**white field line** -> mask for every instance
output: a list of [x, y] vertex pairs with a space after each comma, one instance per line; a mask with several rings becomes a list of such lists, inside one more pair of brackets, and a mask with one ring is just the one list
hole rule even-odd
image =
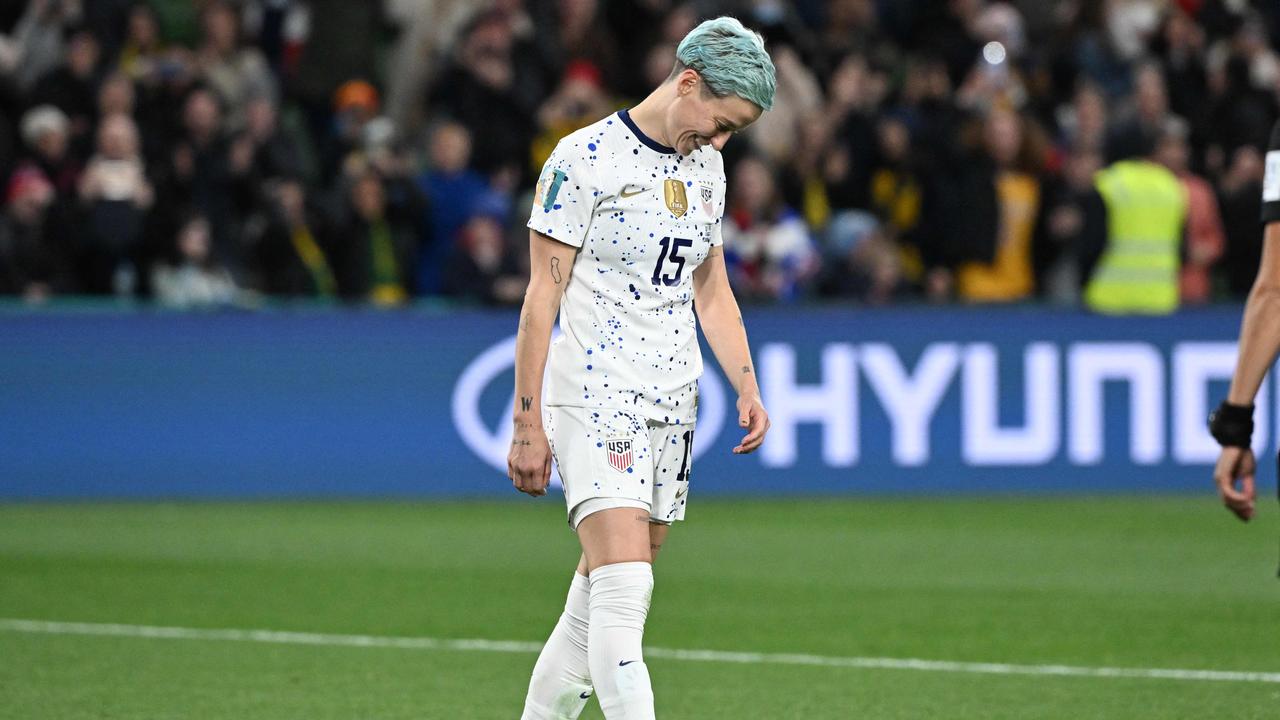
[[[760, 665], [790, 665], [847, 668], [905, 670], [976, 674], [1157, 679], [1163, 680], [1264, 683], [1280, 684], [1280, 672], [1257, 672], [1148, 668], [1130, 668], [963, 662], [895, 658], [855, 657], [675, 649], [647, 647], [643, 650], [647, 658], [703, 662]], [[266, 630], [216, 629], [44, 621], [0, 618], [0, 631], [35, 634], [112, 636], [138, 638], [191, 640], [215, 640], [322, 646], [517, 653], [538, 653], [542, 643], [519, 641], [325, 634]]]

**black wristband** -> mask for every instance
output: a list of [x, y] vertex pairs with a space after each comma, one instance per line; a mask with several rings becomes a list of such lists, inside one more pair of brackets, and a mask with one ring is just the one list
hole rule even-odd
[[1250, 446], [1254, 427], [1253, 418], [1254, 405], [1241, 406], [1232, 404], [1224, 400], [1209, 416], [1209, 431], [1222, 447], [1237, 447], [1246, 448]]

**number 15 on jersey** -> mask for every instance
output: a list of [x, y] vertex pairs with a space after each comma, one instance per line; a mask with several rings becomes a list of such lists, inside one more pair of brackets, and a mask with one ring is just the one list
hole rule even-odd
[[[685, 265], [686, 259], [680, 256], [680, 249], [692, 247], [693, 241], [689, 239], [679, 238], [663, 237], [660, 242], [662, 249], [651, 280], [654, 286], [664, 285], [670, 287], [678, 285]], [[668, 260], [675, 264], [675, 275], [663, 275], [663, 265]]]

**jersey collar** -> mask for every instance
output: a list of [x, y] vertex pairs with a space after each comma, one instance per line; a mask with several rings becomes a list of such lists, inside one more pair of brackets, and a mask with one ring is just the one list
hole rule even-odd
[[628, 109], [621, 109], [617, 114], [621, 120], [641, 142], [650, 148], [660, 153], [667, 154], [675, 154], [676, 150], [660, 143], [648, 136], [639, 129], [630, 116]]

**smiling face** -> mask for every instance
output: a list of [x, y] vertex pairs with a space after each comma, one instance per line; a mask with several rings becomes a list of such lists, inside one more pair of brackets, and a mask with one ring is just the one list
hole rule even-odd
[[682, 155], [688, 155], [704, 145], [712, 145], [717, 151], [722, 149], [732, 134], [746, 128], [763, 114], [761, 108], [749, 101], [733, 95], [717, 98], [710, 93], [696, 71], [686, 68], [675, 77], [677, 92], [676, 100], [669, 106], [666, 116], [666, 136], [672, 147]]

